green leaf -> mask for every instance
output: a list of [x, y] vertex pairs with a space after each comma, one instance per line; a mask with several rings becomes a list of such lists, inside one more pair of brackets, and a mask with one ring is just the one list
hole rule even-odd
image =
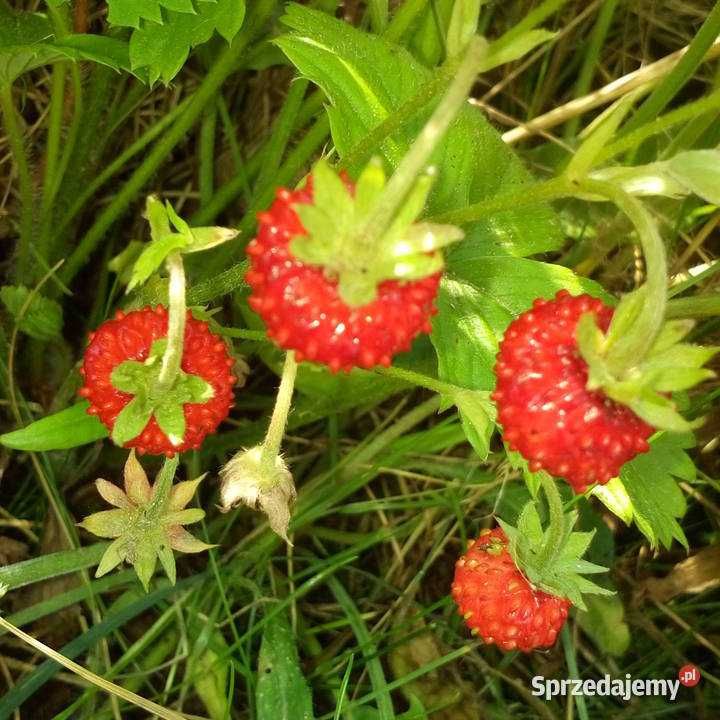
[[633, 518], [633, 505], [622, 482], [619, 478], [612, 478], [609, 482], [604, 485], [597, 485], [592, 489], [591, 494], [597, 497], [609, 510], [623, 521], [627, 525], [631, 525]]
[[21, 429], [0, 435], [0, 444], [18, 450], [38, 452], [67, 449], [90, 443], [108, 436], [108, 431], [96, 416], [87, 414], [88, 402], [83, 401], [69, 408], [36, 421]]
[[638, 91], [628, 93], [602, 113], [585, 129], [583, 142], [573, 155], [566, 169], [566, 173], [569, 177], [582, 178], [589, 172], [601, 152], [615, 133], [624, 119], [639, 95]]
[[151, 579], [155, 572], [158, 557], [156, 548], [146, 540], [138, 544], [135, 557], [132, 559], [132, 563], [139, 578], [146, 592], [148, 592]]
[[650, 451], [637, 457], [622, 467], [620, 479], [632, 507], [632, 513], [635, 523], [654, 549], [660, 545], [669, 548], [675, 538], [687, 549], [688, 543], [684, 533], [677, 520], [685, 515], [686, 505], [684, 494], [677, 485], [676, 478], [691, 482], [695, 479], [697, 473], [694, 463], [684, 450], [695, 445], [690, 437], [669, 433], [663, 433], [652, 439]]
[[665, 164], [672, 177], [698, 196], [715, 205], [720, 206], [720, 150], [712, 149], [708, 150], [695, 150], [681, 153], [668, 160]]
[[162, 544], [157, 548], [157, 556], [171, 584], [175, 585], [177, 577], [176, 570], [176, 563], [172, 549], [168, 545]]
[[86, 547], [40, 555], [24, 561], [0, 567], [0, 584], [8, 586], [12, 589], [16, 589], [53, 578], [76, 572], [96, 565], [108, 547], [107, 543], [97, 543]]
[[0, 83], [10, 84], [23, 73], [43, 65], [63, 60], [91, 60], [118, 69], [130, 69], [128, 48], [127, 44], [119, 39], [96, 35], [68, 35], [59, 40], [54, 37], [54, 31], [51, 23], [45, 16], [38, 13], [12, 11], [4, 3], [0, 3]]
[[501, 45], [490, 44], [487, 56], [481, 64], [480, 70], [484, 72], [504, 64], [510, 63], [522, 57], [540, 45], [545, 43], [554, 38], [557, 33], [542, 29], [534, 29], [525, 32], [514, 38], [510, 43]]
[[456, 0], [453, 7], [447, 34], [446, 44], [448, 57], [459, 56], [466, 48], [470, 40], [477, 31], [480, 10], [487, 0]]
[[31, 291], [23, 286], [5, 286], [0, 289], [0, 298], [8, 311], [18, 325], [20, 330], [26, 334], [36, 339], [46, 341], [58, 338], [61, 333], [63, 321], [61, 306], [55, 301], [35, 293], [27, 306]]
[[146, 398], [135, 397], [127, 404], [119, 414], [113, 427], [111, 436], [114, 443], [121, 446], [127, 442], [137, 437], [142, 432], [152, 416], [153, 410], [152, 406], [148, 403]]
[[195, 11], [192, 0], [108, 0], [108, 20], [110, 24], [140, 28], [140, 20], [148, 20], [162, 24], [164, 20], [162, 9], [188, 13], [194, 13]]
[[494, 405], [490, 399], [488, 392], [460, 389], [452, 395], [452, 400], [458, 409], [464, 431], [468, 440], [481, 459], [486, 459], [489, 453], [490, 439], [494, 430], [496, 413]]
[[122, 538], [119, 538], [108, 546], [98, 564], [95, 574], [96, 578], [102, 577], [114, 569], [123, 562], [124, 556], [122, 549], [124, 542]]
[[216, 630], [212, 634], [208, 647], [200, 654], [193, 664], [193, 683], [196, 691], [203, 703], [211, 720], [226, 720], [231, 717], [231, 711], [227, 688], [230, 664], [226, 661], [231, 652], [221, 633]]
[[133, 69], [145, 69], [152, 84], [160, 78], [166, 83], [170, 82], [185, 62], [192, 48], [209, 40], [216, 31], [229, 43], [241, 28], [245, 12], [245, 0], [199, 0], [196, 4], [197, 15], [184, 12], [168, 11], [164, 23], [160, 25], [145, 23], [133, 32], [130, 42], [130, 58]]
[[258, 674], [256, 688], [256, 708], [258, 720], [310, 720], [314, 718], [311, 693], [300, 666], [294, 634], [283, 611], [275, 612], [272, 617], [265, 625], [258, 661]]
[[[423, 66], [404, 48], [357, 29], [324, 13], [291, 3], [282, 21], [292, 32], [275, 41], [302, 74], [318, 85], [330, 100], [327, 109], [335, 145], [341, 157], [345, 156], [400, 107], [418, 95], [432, 78], [432, 72]], [[530, 175], [477, 108], [468, 106], [463, 109], [430, 160], [439, 173], [429, 199], [427, 211], [431, 215], [463, 207], [530, 181]], [[466, 239], [457, 246], [485, 247], [490, 253], [499, 248], [520, 256], [555, 249], [563, 242], [553, 213], [547, 205], [540, 204], [522, 210], [499, 213], [490, 220], [466, 226]], [[430, 106], [406, 119], [402, 128], [354, 160], [348, 171], [356, 174], [374, 154], [381, 154], [392, 169], [397, 166], [430, 113]]]
[[617, 594], [608, 596], [588, 596], [586, 600], [587, 610], [577, 612], [576, 618], [583, 630], [603, 653], [618, 657], [624, 654], [630, 646], [630, 632], [628, 624], [624, 620], [624, 607], [621, 598]]

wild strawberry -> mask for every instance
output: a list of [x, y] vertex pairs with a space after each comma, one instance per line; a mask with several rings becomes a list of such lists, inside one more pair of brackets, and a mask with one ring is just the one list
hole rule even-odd
[[549, 594], [531, 585], [517, 566], [507, 549], [507, 537], [501, 528], [483, 530], [478, 538], [470, 543], [466, 553], [457, 561], [452, 589], [452, 595], [468, 627], [488, 644], [494, 644], [506, 651], [517, 649], [527, 652], [537, 648], [552, 646], [567, 617], [571, 604], [568, 599]]
[[597, 299], [587, 295], [573, 296], [561, 290], [552, 301], [537, 299], [532, 309], [519, 316], [508, 328], [501, 343], [495, 367], [497, 386], [492, 396], [498, 406], [498, 417], [507, 444], [526, 458], [532, 471], [543, 469], [566, 480], [580, 494], [592, 483], [605, 483], [617, 475], [624, 464], [649, 448], [647, 439], [655, 430], [627, 406], [610, 398], [600, 389], [588, 389], [588, 364], [579, 351], [576, 333], [582, 315], [593, 314], [601, 331], [608, 331], [614, 311]]
[[230, 373], [233, 363], [224, 341], [209, 330], [206, 323], [196, 320], [188, 310], [187, 315], [181, 369], [172, 387], [155, 392], [167, 332], [168, 314], [163, 305], [125, 313], [118, 311], [114, 319], [103, 323], [90, 337], [81, 371], [86, 382], [78, 393], [89, 401], [88, 413], [97, 415], [119, 445], [137, 449], [139, 453], [164, 454], [170, 457], [175, 453], [198, 448], [207, 434], [214, 432], [221, 421], [228, 415], [233, 399], [234, 376]]
[[408, 350], [417, 334], [430, 332], [443, 259], [436, 249], [462, 236], [455, 227], [412, 222], [422, 208], [430, 185], [424, 184], [407, 211], [375, 239], [368, 228], [374, 202], [382, 195], [385, 179], [380, 167], [371, 164], [358, 181], [358, 186], [340, 178], [321, 161], [303, 189], [295, 191], [280, 189], [270, 209], [258, 216], [258, 236], [246, 247], [251, 267], [245, 278], [253, 291], [248, 302], [264, 321], [270, 337], [282, 348], [295, 350], [297, 359], [324, 363], [334, 372], [389, 364], [396, 353]]
[[595, 533], [572, 531], [577, 519], [577, 510], [566, 513], [555, 481], [547, 475], [541, 480], [548, 507], [548, 525], [543, 528], [535, 499], [528, 501], [521, 512], [516, 527], [498, 519], [500, 527], [482, 531], [478, 539], [470, 543], [466, 552], [457, 562], [452, 590], [453, 597], [467, 625], [487, 643], [493, 643], [504, 650], [518, 649], [527, 652], [535, 648], [551, 646], [565, 622], [571, 604], [585, 610], [583, 594], [613, 594], [609, 590], [590, 581], [584, 575], [606, 572], [606, 568], [582, 559]]

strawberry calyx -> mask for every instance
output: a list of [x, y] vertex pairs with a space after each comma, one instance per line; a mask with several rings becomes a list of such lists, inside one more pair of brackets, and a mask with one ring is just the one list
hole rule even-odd
[[681, 342], [693, 325], [685, 321], [665, 321], [667, 297], [667, 261], [664, 243], [654, 219], [644, 204], [613, 183], [594, 179], [584, 179], [579, 186], [583, 189], [612, 201], [621, 209], [632, 223], [643, 252], [646, 268], [646, 281], [642, 287], [624, 296], [615, 311], [606, 334], [602, 331], [591, 314], [580, 318], [576, 332], [579, 351], [588, 366], [588, 390], [601, 390], [609, 398], [627, 406], [641, 419], [658, 429], [679, 432], [690, 431], [694, 426], [680, 415], [671, 396], [673, 392], [689, 389], [704, 380], [714, 376], [713, 372], [702, 367], [716, 352], [717, 348], [697, 346]]
[[616, 310], [606, 334], [599, 328], [593, 313], [583, 314], [578, 323], [576, 336], [580, 353], [588, 365], [588, 390], [600, 390], [611, 399], [627, 406], [638, 416], [657, 429], [679, 432], [689, 431], [695, 426], [679, 414], [671, 393], [686, 390], [707, 379], [714, 377], [715, 373], [702, 366], [717, 353], [719, 348], [699, 346], [682, 341], [695, 324], [688, 320], [670, 320], [663, 323], [646, 352], [628, 360], [624, 345], [629, 330], [636, 324], [648, 301], [645, 286], [623, 297]]
[[139, 435], [153, 416], [173, 446], [181, 446], [184, 440], [186, 423], [183, 406], [187, 403], [204, 403], [214, 397], [214, 388], [201, 376], [185, 373], [182, 369], [178, 369], [169, 386], [162, 379], [163, 361], [167, 348], [168, 341], [164, 338], [153, 342], [148, 358], [143, 362], [128, 360], [119, 364], [111, 373], [111, 383], [115, 389], [133, 396], [118, 415], [112, 430], [111, 437], [116, 444], [123, 445]]
[[135, 452], [131, 450], [124, 468], [124, 489], [104, 479], [97, 479], [96, 484], [99, 493], [114, 509], [95, 513], [83, 519], [79, 526], [99, 537], [113, 539], [100, 561], [96, 571], [96, 578], [105, 575], [124, 561], [132, 564], [146, 592], [159, 560], [172, 584], [176, 579], [176, 568], [173, 550], [186, 553], [198, 553], [213, 547], [199, 540], [184, 529], [185, 525], [198, 522], [206, 515], [201, 508], [186, 508], [203, 478], [172, 484], [179, 461], [178, 456], [165, 461], [153, 486], [149, 483], [146, 473], [136, 458]]
[[516, 527], [497, 519], [508, 539], [508, 551], [519, 569], [531, 584], [549, 594], [566, 598], [573, 604], [584, 610], [583, 594], [614, 594], [611, 590], [598, 585], [582, 576], [607, 572], [607, 568], [582, 559], [594, 537], [595, 531], [579, 532], [573, 530], [577, 520], [577, 510], [565, 514], [557, 486], [549, 475], [544, 474], [542, 485], [548, 504], [549, 520], [545, 528], [542, 524], [536, 503], [530, 500], [522, 510]]
[[417, 221], [432, 186], [433, 170], [428, 170], [416, 178], [390, 222], [377, 224], [376, 219], [377, 208], [387, 189], [388, 183], [381, 161], [372, 159], [361, 173], [354, 189], [321, 158], [312, 171], [313, 204], [297, 203], [293, 206], [307, 233], [291, 239], [290, 248], [295, 257], [307, 264], [322, 266], [327, 276], [338, 282], [338, 290], [343, 300], [352, 307], [363, 306], [376, 298], [378, 285], [385, 280], [413, 281], [428, 277], [440, 271], [444, 265], [440, 248], [463, 238], [463, 232], [456, 226]]

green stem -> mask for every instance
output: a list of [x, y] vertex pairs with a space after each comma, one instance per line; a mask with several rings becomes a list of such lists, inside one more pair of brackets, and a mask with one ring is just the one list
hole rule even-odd
[[720, 293], [713, 294], [679, 298], [669, 300], [666, 307], [666, 319], [676, 319], [710, 317], [716, 317], [720, 315]]
[[548, 180], [520, 186], [520, 188], [492, 197], [471, 205], [430, 217], [429, 221], [446, 224], [460, 225], [474, 223], [488, 219], [497, 213], [511, 211], [522, 207], [559, 199], [572, 195], [575, 191], [570, 181], [564, 175]]
[[538, 555], [537, 567], [540, 578], [545, 570], [552, 562], [561, 546], [566, 527], [566, 521], [562, 502], [556, 482], [548, 473], [542, 473], [542, 485], [548, 504], [549, 516], [546, 540]]
[[20, 196], [20, 238], [17, 269], [18, 279], [22, 282], [27, 280], [26, 276], [29, 270], [30, 250], [30, 244], [33, 232], [33, 199], [34, 194], [33, 183], [22, 131], [18, 115], [15, 109], [12, 94], [12, 86], [8, 83], [0, 83], [0, 106], [9, 143], [18, 172], [18, 176]]
[[641, 362], [646, 355], [656, 338], [664, 321], [667, 298], [667, 264], [665, 247], [655, 222], [645, 205], [639, 200], [612, 183], [586, 179], [579, 182], [580, 189], [607, 198], [626, 214], [634, 226], [644, 254], [646, 269], [646, 293], [645, 302], [637, 320], [628, 333], [616, 341], [608, 359], [608, 365], [616, 377], [622, 377], [625, 371]]
[[397, 379], [414, 385], [428, 389], [441, 395], [451, 396], [458, 390], [457, 386], [447, 383], [417, 372], [394, 366], [384, 368], [375, 368], [375, 373]]
[[275, 459], [279, 453], [284, 435], [291, 403], [297, 371], [297, 365], [293, 351], [288, 351], [286, 355], [281, 380], [276, 399], [275, 405], [267, 432], [262, 447], [261, 464], [269, 464], [274, 470], [275, 466]]
[[388, 182], [381, 199], [362, 233], [369, 238], [379, 238], [389, 226], [399, 207], [425, 167], [431, 155], [449, 127], [465, 103], [476, 77], [480, 63], [486, 51], [486, 44], [481, 38], [473, 38], [453, 80], [447, 92]]
[[166, 264], [169, 274], [168, 300], [169, 302], [167, 344], [162, 360], [161, 370], [158, 379], [157, 393], [162, 395], [172, 387], [180, 370], [183, 354], [186, 319], [186, 302], [185, 298], [186, 286], [184, 267], [181, 253], [174, 252], [167, 257]]

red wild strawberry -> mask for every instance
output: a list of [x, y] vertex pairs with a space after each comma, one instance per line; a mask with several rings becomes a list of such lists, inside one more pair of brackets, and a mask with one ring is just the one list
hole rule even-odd
[[322, 267], [307, 264], [295, 258], [289, 246], [290, 239], [305, 232], [302, 224], [292, 205], [299, 203], [312, 204], [311, 186], [299, 191], [279, 190], [275, 201], [269, 211], [258, 215], [259, 227], [257, 237], [248, 245], [247, 252], [252, 267], [245, 277], [253, 292], [249, 300], [250, 306], [260, 315], [267, 326], [269, 335], [283, 348], [295, 350], [298, 362], [305, 359], [326, 364], [334, 371], [351, 369], [356, 366], [369, 368], [378, 364], [389, 366], [393, 355], [409, 349], [412, 341], [418, 334], [431, 331], [430, 318], [436, 311], [434, 304], [440, 277], [439, 273], [413, 282], [385, 281], [378, 287], [376, 300], [358, 307], [351, 307], [340, 297], [337, 280], [327, 277]]
[[453, 597], [467, 625], [487, 643], [493, 643], [503, 650], [519, 649], [526, 652], [536, 648], [552, 646], [564, 623], [571, 605], [586, 609], [583, 594], [612, 594], [609, 590], [590, 581], [585, 575], [605, 572], [606, 568], [582, 559], [593, 538], [594, 532], [574, 532], [573, 527], [577, 519], [577, 511], [566, 513], [555, 480], [545, 475], [542, 484], [548, 507], [548, 523], [543, 528], [535, 499], [528, 501], [518, 517], [517, 528], [498, 518], [500, 527], [482, 531], [478, 539], [470, 543], [466, 552], [457, 562], [452, 590]]
[[466, 553], [457, 561], [452, 589], [452, 595], [468, 627], [486, 643], [493, 644], [506, 651], [517, 649], [528, 652], [534, 649], [552, 646], [567, 617], [571, 603], [568, 599], [549, 594], [531, 585], [508, 552], [506, 535], [501, 528], [483, 530], [478, 538], [470, 543]]
[[593, 313], [600, 330], [607, 331], [614, 311], [599, 300], [586, 295], [572, 296], [566, 291], [560, 291], [552, 301], [536, 299], [532, 309], [519, 316], [508, 328], [501, 343], [495, 367], [497, 386], [493, 395], [504, 437], [511, 449], [519, 451], [528, 461], [532, 472], [542, 469], [567, 480], [576, 492], [581, 493], [592, 483], [605, 483], [619, 474], [621, 467], [638, 454], [649, 450], [647, 439], [655, 430], [626, 406], [607, 397], [602, 390], [588, 390], [588, 365], [579, 352], [576, 331], [581, 315]]
[[281, 189], [269, 210], [258, 215], [258, 236], [246, 247], [251, 266], [245, 278], [253, 291], [248, 302], [264, 321], [270, 337], [282, 348], [295, 350], [297, 359], [324, 363], [334, 372], [389, 364], [396, 353], [408, 350], [417, 334], [430, 332], [443, 260], [438, 248], [462, 237], [461, 231], [451, 226], [412, 222], [421, 210], [430, 185], [425, 180], [404, 209], [374, 236], [370, 230], [373, 205], [382, 196], [385, 180], [381, 167], [371, 163], [358, 180], [357, 188], [348, 180], [338, 176], [321, 160], [304, 188], [296, 191]]
[[[197, 321], [188, 310], [179, 382], [186, 386], [177, 386], [143, 410], [148, 421], [140, 413], [141, 423], [136, 433], [119, 443], [126, 447], [135, 448], [141, 453], [172, 455], [177, 452], [198, 448], [207, 434], [214, 432], [221, 421], [226, 418], [232, 405], [234, 377], [230, 371], [234, 363], [223, 340], [211, 332], [205, 322]], [[81, 372], [86, 382], [78, 393], [89, 401], [88, 413], [96, 415], [112, 433], [119, 415], [135, 400], [133, 393], [118, 389], [118, 383], [128, 390], [141, 381], [143, 372], [149, 373], [159, 366], [162, 353], [155, 350], [167, 334], [168, 314], [163, 305], [125, 313], [118, 311], [114, 319], [103, 323], [90, 337]], [[183, 429], [173, 441], [159, 425], [171, 425], [173, 420]], [[167, 422], [168, 402], [176, 402], [181, 418], [172, 417]], [[136, 373], [123, 382], [117, 371], [121, 365]], [[187, 402], [188, 397], [202, 401]]]

